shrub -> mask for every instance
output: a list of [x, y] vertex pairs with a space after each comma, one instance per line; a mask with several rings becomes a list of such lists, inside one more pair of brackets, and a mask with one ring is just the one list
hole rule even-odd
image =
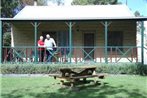
[[[59, 69], [62, 67], [70, 67], [83, 66], [86, 64], [77, 65], [79, 64], [49, 64], [51, 65], [47, 64], [2, 64], [1, 67], [1, 73], [4, 74], [44, 74], [59, 73]], [[98, 63], [100, 64], [92, 64], [96, 66], [97, 66], [96, 72], [98, 73], [102, 73], [117, 74], [134, 74], [147, 75], [147, 66], [145, 65], [138, 64], [128, 63], [110, 64]], [[87, 64], [87, 66], [92, 66], [89, 64]]]
[[137, 67], [137, 72], [136, 70], [137, 74], [143, 75], [147, 75], [147, 65], [138, 64]]
[[1, 67], [1, 73], [4, 74], [47, 74], [51, 73], [58, 72], [58, 71], [57, 67], [49, 65], [45, 65], [44, 63], [44, 65], [40, 64], [42, 65], [36, 64], [10, 64], [12, 65], [9, 64], [5, 65], [7, 64], [3, 64]]
[[97, 71], [99, 73], [104, 73], [117, 74], [136, 74], [137, 66], [136, 64], [110, 64], [106, 65], [102, 65], [98, 66]]
[[5, 32], [3, 35], [3, 45], [6, 46], [10, 46], [11, 44], [11, 33], [9, 32]]

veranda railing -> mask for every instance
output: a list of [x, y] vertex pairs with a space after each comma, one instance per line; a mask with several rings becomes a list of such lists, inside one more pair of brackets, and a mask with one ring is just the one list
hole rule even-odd
[[[52, 52], [50, 57], [52, 58], [50, 61], [50, 63], [82, 63], [89, 62], [98, 63], [105, 62], [106, 58], [108, 60], [108, 64], [110, 61], [110, 63], [115, 62], [113, 63], [122, 62], [138, 62], [138, 51], [140, 48], [141, 47], [131, 46], [108, 46], [107, 49], [107, 53], [105, 53], [105, 47], [103, 46], [96, 46], [92, 47], [86, 46], [73, 46], [72, 48], [70, 47], [58, 47], [53, 49], [54, 51]], [[42, 55], [38, 53], [39, 49], [37, 52], [37, 57], [35, 57], [35, 47], [33, 46], [23, 46], [9, 47], [3, 46], [3, 63], [39, 63], [48, 63], [46, 57], [47, 57], [46, 50], [47, 49], [44, 49], [43, 62], [40, 61], [40, 57]], [[35, 62], [35, 58], [37, 58], [37, 61]]]

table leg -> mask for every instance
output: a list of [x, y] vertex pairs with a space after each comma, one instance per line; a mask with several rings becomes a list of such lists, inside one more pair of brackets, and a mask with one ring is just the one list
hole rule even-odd
[[87, 82], [86, 78], [83, 78], [83, 82], [86, 83]]

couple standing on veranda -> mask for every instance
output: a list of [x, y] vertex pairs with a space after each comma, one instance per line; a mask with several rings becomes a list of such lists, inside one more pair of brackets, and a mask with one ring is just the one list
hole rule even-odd
[[51, 62], [52, 61], [53, 51], [54, 51], [53, 48], [56, 47], [57, 47], [54, 39], [50, 37], [49, 33], [48, 35], [47, 33], [46, 38], [43, 42], [44, 37], [43, 39], [43, 36], [40, 36], [40, 39], [38, 41], [38, 45], [39, 49], [38, 47], [39, 55], [39, 61], [42, 62], [44, 61], [44, 52], [46, 52], [46, 60], [47, 62]]

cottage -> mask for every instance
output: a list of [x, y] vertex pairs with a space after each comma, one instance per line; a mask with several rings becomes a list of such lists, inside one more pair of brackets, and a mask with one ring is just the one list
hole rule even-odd
[[[126, 5], [93, 5], [83, 6], [77, 5], [79, 6], [27, 6], [23, 9], [12, 19], [1, 19], [4, 21], [10, 21], [12, 25], [11, 36], [11, 46], [14, 47], [12, 52], [5, 51], [3, 54], [4, 55], [3, 59], [8, 54], [13, 54], [10, 58], [14, 61], [16, 61], [16, 58], [21, 57], [24, 61], [29, 62], [32, 58], [32, 61], [38, 62], [37, 43], [37, 39], [38, 41], [40, 35], [43, 35], [45, 37], [46, 34], [50, 34], [55, 40], [58, 46], [54, 55], [55, 61], [60, 63], [71, 62], [81, 63], [82, 62], [106, 62], [104, 63], [113, 62], [138, 62], [136, 36], [136, 21], [142, 21], [147, 20], [147, 18], [141, 17], [136, 18]], [[7, 58], [2, 60], [7, 61]], [[14, 57], [14, 50], [16, 56]]]

